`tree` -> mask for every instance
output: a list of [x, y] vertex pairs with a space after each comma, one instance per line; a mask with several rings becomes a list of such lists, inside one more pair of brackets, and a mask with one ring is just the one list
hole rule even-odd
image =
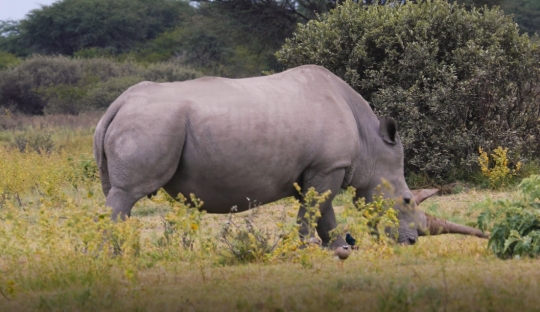
[[501, 4], [501, 8], [508, 14], [513, 14], [517, 23], [519, 24], [522, 31], [529, 33], [531, 35], [535, 33], [540, 34], [540, 2], [536, 0], [506, 0]]
[[499, 6], [506, 14], [512, 14], [515, 20], [519, 25], [522, 31], [532, 35], [535, 33], [540, 33], [540, 1], [534, 0], [459, 0], [458, 2], [466, 5], [470, 7], [474, 6], [478, 8], [485, 5], [489, 7]]
[[113, 53], [125, 52], [135, 47], [139, 43], [154, 38], [162, 32], [179, 24], [180, 12], [190, 7], [185, 1], [163, 0], [63, 0], [30, 12], [25, 19], [21, 21], [19, 27], [21, 44], [28, 46], [34, 51], [38, 53], [71, 55], [78, 50], [94, 47], [107, 49]]
[[261, 71], [280, 70], [272, 65], [277, 64], [273, 54], [279, 47], [282, 41], [274, 45], [261, 39], [253, 32], [249, 32], [235, 20], [221, 10], [214, 3], [200, 3], [197, 9], [189, 16], [185, 16], [185, 23], [181, 26], [162, 34], [132, 53], [137, 60], [144, 62], [164, 61], [174, 59], [199, 70], [208, 75], [231, 77], [242, 77], [260, 75]]
[[277, 50], [287, 37], [291, 35], [294, 30], [297, 23], [302, 22], [306, 22], [315, 16], [316, 13], [320, 13], [328, 11], [326, 1], [308, 0], [287, 0], [283, 1], [275, 0], [217, 0], [213, 1], [203, 1], [209, 7], [217, 11], [234, 23], [234, 27], [257, 38], [266, 48]]
[[0, 21], [0, 51], [2, 51], [22, 56], [26, 55], [30, 52], [22, 46], [20, 42], [20, 29], [19, 22], [11, 20], [4, 21]]
[[477, 168], [478, 147], [491, 151], [498, 146], [508, 147], [519, 157], [527, 158], [540, 151], [540, 130], [538, 123], [540, 112], [540, 48], [525, 35], [520, 35], [517, 26], [510, 17], [495, 9], [468, 10], [462, 6], [441, 0], [423, 1], [416, 5], [359, 7], [356, 3], [348, 2], [315, 21], [300, 26], [277, 54], [279, 60], [288, 68], [310, 63], [322, 65], [342, 78], [365, 98], [373, 104], [377, 113], [394, 117], [398, 121], [405, 150], [407, 172], [423, 173], [445, 180], [460, 171], [466, 174]]
[[[298, 23], [305, 23], [321, 14], [326, 13], [345, 1], [342, 0], [233, 0], [195, 0], [207, 3], [212, 5], [223, 14], [226, 15], [236, 22], [236, 27], [255, 36], [264, 44], [264, 48], [269, 48], [277, 49], [283, 44], [284, 40], [290, 36]], [[358, 4], [368, 5], [376, 3], [380, 5], [390, 4], [395, 1], [381, 0], [355, 0]], [[414, 1], [399, 0], [398, 3], [403, 4]]]

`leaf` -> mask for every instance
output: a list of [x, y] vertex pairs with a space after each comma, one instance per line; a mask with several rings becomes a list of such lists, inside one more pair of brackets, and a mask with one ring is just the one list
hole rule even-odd
[[[506, 253], [512, 244], [519, 241], [519, 238], [513, 238], [506, 240], [504, 246], [503, 253]], [[510, 253], [512, 253], [511, 251]]]

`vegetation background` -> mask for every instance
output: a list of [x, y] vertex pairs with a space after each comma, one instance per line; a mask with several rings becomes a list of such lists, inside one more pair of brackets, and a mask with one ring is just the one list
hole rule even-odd
[[[540, 178], [532, 176], [516, 186], [520, 180], [538, 172], [537, 121], [538, 38], [534, 35], [540, 28], [540, 4], [533, 0], [457, 1], [466, 7], [423, 15], [471, 24], [478, 35], [461, 42], [467, 50], [476, 75], [455, 75], [446, 69], [460, 63], [450, 57], [426, 69], [416, 60], [437, 55], [423, 52], [435, 39], [428, 26], [411, 17], [408, 31], [427, 35], [407, 35], [398, 19], [380, 18], [393, 12], [390, 1], [379, 8], [369, 1], [351, 2], [307, 0], [223, 0], [190, 2], [170, 0], [64, 0], [31, 12], [21, 21], [0, 21], [0, 310], [49, 311], [199, 310], [280, 311], [318, 310], [433, 311], [481, 311], [534, 310], [538, 308], [538, 255], [540, 251]], [[92, 133], [104, 109], [125, 89], [140, 81], [181, 81], [207, 75], [237, 78], [278, 72], [290, 66], [321, 60], [337, 60], [334, 65], [347, 63], [351, 54], [333, 50], [335, 30], [344, 30], [347, 40], [361, 34], [377, 35], [386, 49], [378, 55], [392, 54], [396, 33], [412, 43], [408, 60], [386, 64], [398, 70], [386, 73], [395, 81], [381, 79], [376, 82], [390, 88], [363, 92], [379, 113], [398, 114], [404, 138], [410, 140], [407, 177], [410, 188], [440, 186], [446, 195], [430, 199], [421, 208], [432, 215], [492, 232], [490, 242], [473, 237], [447, 236], [423, 237], [412, 247], [396, 246], [389, 240], [372, 236], [368, 224], [389, 219], [384, 200], [370, 205], [351, 205], [351, 190], [341, 193], [335, 200], [340, 231], [349, 231], [357, 238], [359, 247], [341, 267], [330, 252], [311, 246], [301, 249], [295, 227], [298, 202], [288, 199], [238, 215], [211, 216], [160, 193], [155, 198], [140, 200], [128, 222], [111, 223], [92, 156]], [[469, 107], [482, 107], [471, 124], [480, 130], [468, 134], [452, 116], [460, 108], [415, 85], [420, 71], [437, 73], [438, 92], [455, 91], [449, 81], [460, 83], [470, 78], [464, 96], [484, 89], [483, 98], [453, 99]], [[305, 44], [320, 31], [324, 36], [314, 42], [330, 53], [323, 57], [298, 45], [298, 38], [305, 35]], [[412, 1], [402, 1], [410, 14], [423, 13]], [[466, 141], [446, 140], [447, 134], [458, 129]], [[429, 120], [430, 128], [416, 137], [410, 134], [424, 126], [418, 119]], [[423, 110], [413, 111], [418, 99], [427, 99]], [[346, 75], [336, 66], [331, 69], [358, 89]], [[431, 121], [435, 107], [447, 117]], [[341, 17], [342, 28], [324, 28]], [[440, 142], [440, 151], [418, 143]], [[449, 41], [438, 50], [454, 54]], [[506, 82], [530, 81], [515, 89]], [[499, 54], [490, 55], [484, 47], [497, 47]], [[514, 16], [514, 20], [493, 9], [493, 5]], [[485, 133], [496, 134], [503, 129], [499, 137], [482, 137]], [[323, 195], [311, 193], [313, 199], [322, 201]], [[409, 106], [398, 107], [396, 96]], [[394, 82], [411, 82], [405, 88]], [[512, 116], [507, 102], [516, 107]], [[387, 21], [395, 22], [396, 28], [388, 27]], [[359, 21], [360, 27], [345, 26]]]
[[[358, 9], [354, 19], [343, 19], [343, 9], [330, 13], [339, 3], [335, 1], [220, 0], [212, 1], [158, 0], [62, 0], [32, 11], [21, 21], [0, 21], [0, 106], [13, 113], [34, 114], [78, 114], [83, 111], [104, 109], [122, 92], [139, 81], [179, 81], [209, 75], [237, 78], [278, 72], [290, 67], [308, 63], [324, 65], [345, 80], [375, 106], [376, 113], [391, 116], [398, 120], [406, 148], [407, 174], [411, 180], [439, 183], [473, 179], [479, 168], [477, 158], [479, 147], [489, 151], [501, 146], [510, 149], [508, 157], [511, 164], [531, 164], [539, 150], [537, 119], [540, 113], [538, 88], [540, 51], [534, 34], [540, 29], [540, 3], [530, 0], [459, 0], [451, 14], [439, 8], [436, 14], [413, 12], [400, 18], [381, 12], [393, 10], [394, 3], [405, 3], [404, 7], [417, 7], [416, 1], [362, 1], [350, 4]], [[313, 43], [311, 47], [294, 48], [294, 43], [285, 44], [286, 37]], [[340, 39], [326, 30], [341, 28]], [[326, 32], [317, 35], [317, 20]], [[387, 10], [366, 9], [380, 4]], [[319, 42], [324, 46], [324, 53], [317, 52]], [[370, 38], [357, 41], [363, 33]], [[407, 45], [399, 48], [400, 39]], [[332, 19], [343, 20], [334, 25]], [[425, 39], [418, 35], [427, 31]], [[448, 13], [454, 20], [445, 19]]]

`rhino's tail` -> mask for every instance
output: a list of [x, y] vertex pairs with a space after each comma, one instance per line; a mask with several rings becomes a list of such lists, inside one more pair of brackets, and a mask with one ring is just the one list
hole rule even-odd
[[109, 126], [120, 109], [122, 101], [117, 100], [109, 107], [104, 115], [98, 123], [94, 135], [93, 147], [94, 157], [99, 170], [102, 186], [103, 191], [106, 197], [107, 196], [111, 187], [109, 178], [109, 174], [107, 165], [107, 161], [104, 148], [104, 144], [106, 132]]

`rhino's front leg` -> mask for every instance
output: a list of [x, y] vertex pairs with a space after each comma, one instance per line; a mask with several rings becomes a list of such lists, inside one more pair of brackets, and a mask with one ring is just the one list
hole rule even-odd
[[344, 238], [340, 235], [335, 235], [335, 237], [331, 237], [330, 233], [337, 227], [337, 224], [334, 210], [331, 203], [331, 199], [329, 202], [321, 207], [321, 216], [317, 223], [317, 232], [322, 241], [323, 246], [330, 246], [331, 249], [335, 249], [342, 246], [346, 244]]
[[334, 211], [332, 205], [332, 200], [336, 195], [340, 188], [345, 174], [345, 169], [339, 169], [328, 173], [316, 173], [308, 171], [304, 174], [303, 192], [304, 198], [308, 190], [312, 187], [319, 193], [323, 193], [329, 190], [331, 191], [329, 198], [319, 206], [320, 213], [320, 217], [309, 216], [305, 213], [310, 209], [306, 209], [306, 205], [313, 207], [314, 203], [303, 202], [298, 214], [298, 222], [300, 226], [299, 232], [301, 239], [305, 240], [313, 237], [315, 233], [309, 231], [310, 227], [309, 222], [316, 221], [316, 231], [322, 241], [324, 248], [329, 246], [334, 249], [345, 244], [345, 240], [341, 236], [331, 237], [330, 232], [336, 228], [337, 224]]

